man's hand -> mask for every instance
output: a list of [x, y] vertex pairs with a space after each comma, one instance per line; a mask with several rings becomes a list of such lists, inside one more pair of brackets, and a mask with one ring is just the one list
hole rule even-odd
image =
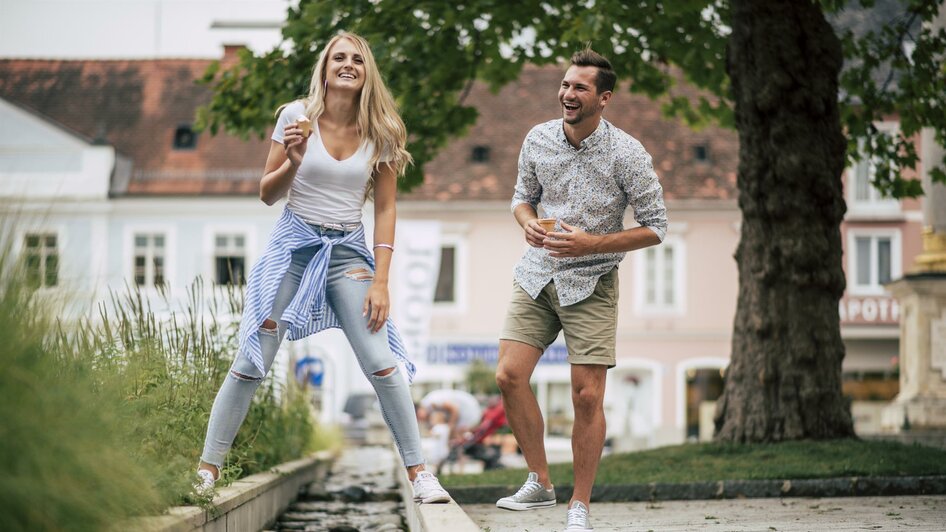
[[547, 233], [538, 222], [536, 217], [526, 222], [527, 223], [523, 226], [525, 233], [525, 237], [528, 244], [533, 247], [542, 248]]
[[595, 253], [598, 244], [601, 238], [600, 236], [588, 233], [581, 229], [560, 221], [561, 227], [569, 232], [554, 232], [548, 233], [542, 242], [544, 248], [550, 251], [550, 256], [555, 258], [574, 257], [579, 257]]

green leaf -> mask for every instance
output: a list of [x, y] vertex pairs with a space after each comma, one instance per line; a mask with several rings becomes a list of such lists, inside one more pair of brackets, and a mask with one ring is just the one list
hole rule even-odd
[[[728, 0], [623, 1], [609, 0], [582, 1], [506, 2], [472, 0], [461, 3], [352, 0], [342, 3], [319, 0], [302, 0], [288, 9], [280, 46], [259, 56], [242, 51], [237, 64], [227, 70], [214, 61], [199, 81], [213, 89], [213, 100], [197, 112], [196, 124], [212, 132], [225, 131], [245, 138], [252, 134], [260, 136], [273, 124], [274, 109], [305, 94], [318, 51], [342, 28], [361, 34], [372, 44], [379, 67], [398, 103], [411, 137], [410, 149], [417, 163], [400, 185], [405, 191], [423, 182], [423, 165], [450, 141], [464, 134], [476, 120], [476, 111], [466, 106], [464, 96], [472, 80], [483, 81], [494, 92], [517, 78], [524, 64], [550, 65], [589, 44], [610, 58], [628, 90], [661, 100], [664, 113], [698, 129], [711, 124], [734, 127], [726, 63]], [[896, 115], [906, 138], [925, 127], [934, 128], [941, 143], [946, 131], [946, 69], [942, 60], [946, 45], [946, 32], [932, 30], [931, 22], [944, 0], [910, 0], [900, 14], [879, 30], [860, 34], [847, 30], [838, 31], [845, 55], [845, 68], [838, 82], [842, 124], [849, 138], [848, 159], [858, 158], [858, 145], [871, 146], [869, 155], [882, 158], [890, 173], [876, 182], [879, 189], [902, 198], [917, 192], [916, 184], [903, 181], [904, 171], [916, 169], [917, 158], [907, 152], [872, 143], [872, 124]], [[820, 0], [826, 13], [872, 8], [874, 1]], [[911, 43], [913, 52], [908, 58], [903, 44]]]

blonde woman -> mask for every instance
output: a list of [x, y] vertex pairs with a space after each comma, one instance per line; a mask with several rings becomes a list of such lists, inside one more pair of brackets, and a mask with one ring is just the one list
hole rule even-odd
[[[397, 332], [389, 319], [388, 276], [394, 242], [396, 181], [413, 159], [405, 149], [406, 130], [390, 94], [382, 80], [367, 41], [356, 35], [344, 32], [329, 41], [315, 66], [308, 97], [281, 107], [260, 186], [260, 197], [268, 206], [288, 195], [286, 208], [273, 231], [268, 246], [249, 276], [240, 335], [240, 350], [214, 402], [198, 473], [198, 492], [210, 492], [254, 394], [269, 369], [284, 336], [293, 341], [330, 327], [342, 327], [352, 347], [358, 363], [377, 393], [383, 416], [394, 438], [414, 488], [415, 499], [425, 503], [450, 501], [449, 496], [432, 473], [425, 471], [418, 427], [407, 383], [398, 373], [398, 361], [404, 362], [410, 378], [415, 368], [407, 358]], [[374, 195], [374, 255], [366, 248], [361, 216], [364, 200]]]

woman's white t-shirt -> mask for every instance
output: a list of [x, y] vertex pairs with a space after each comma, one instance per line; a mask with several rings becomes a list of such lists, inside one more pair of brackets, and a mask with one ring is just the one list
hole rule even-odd
[[[372, 170], [369, 164], [375, 148], [370, 141], [363, 141], [354, 154], [340, 162], [328, 153], [322, 141], [317, 121], [313, 121], [313, 130], [304, 156], [288, 193], [288, 208], [308, 223], [360, 223], [365, 192]], [[305, 115], [305, 107], [301, 101], [296, 101], [283, 108], [277, 120], [276, 126], [271, 139], [282, 144], [286, 125]]]

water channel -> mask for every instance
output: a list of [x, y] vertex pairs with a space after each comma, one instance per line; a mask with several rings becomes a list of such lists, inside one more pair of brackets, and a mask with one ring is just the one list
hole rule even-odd
[[326, 478], [317, 480], [304, 489], [297, 500], [280, 516], [271, 531], [287, 531], [292, 530], [328, 532], [373, 532], [406, 531], [405, 509], [400, 497], [396, 474], [405, 474], [399, 467], [392, 448], [388, 445], [378, 446], [348, 446], [334, 463]]

